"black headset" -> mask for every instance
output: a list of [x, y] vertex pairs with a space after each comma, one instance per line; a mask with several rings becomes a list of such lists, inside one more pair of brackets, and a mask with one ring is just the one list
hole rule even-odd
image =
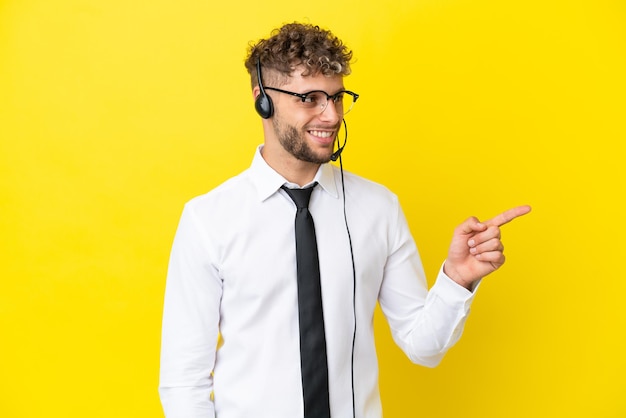
[[265, 92], [262, 80], [260, 60], [257, 58], [256, 66], [258, 82], [260, 93], [257, 97], [255, 101], [255, 108], [257, 112], [263, 119], [267, 119], [271, 117], [274, 112], [274, 108], [272, 100], [270, 96]]

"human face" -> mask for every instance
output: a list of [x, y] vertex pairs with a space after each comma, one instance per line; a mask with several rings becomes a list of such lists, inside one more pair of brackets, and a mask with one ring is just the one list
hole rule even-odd
[[[342, 114], [338, 113], [333, 101], [330, 101], [322, 113], [304, 109], [298, 105], [300, 98], [272, 92], [272, 97], [275, 107], [275, 113], [272, 119], [272, 124], [276, 138], [284, 150], [297, 159], [301, 161], [317, 164], [322, 164], [328, 162], [333, 152], [334, 145], [341, 122]], [[279, 88], [301, 93], [315, 90], [321, 90], [332, 94], [343, 90], [343, 80], [341, 76], [327, 77], [321, 74], [303, 77], [297, 69], [291, 76], [288, 83]]]

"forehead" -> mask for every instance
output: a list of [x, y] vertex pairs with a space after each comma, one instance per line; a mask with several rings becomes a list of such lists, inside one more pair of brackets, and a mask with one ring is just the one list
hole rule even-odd
[[301, 75], [302, 71], [295, 69], [285, 81], [287, 82], [281, 86], [281, 88], [302, 93], [314, 90], [321, 90], [331, 94], [337, 91], [344, 89], [343, 76], [341, 75], [326, 76], [321, 73], [304, 76]]

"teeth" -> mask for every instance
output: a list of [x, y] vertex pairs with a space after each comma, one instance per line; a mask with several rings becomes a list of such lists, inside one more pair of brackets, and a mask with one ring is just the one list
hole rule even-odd
[[310, 131], [310, 133], [314, 136], [320, 137], [323, 138], [327, 138], [331, 137], [332, 133], [333, 132], [323, 131]]

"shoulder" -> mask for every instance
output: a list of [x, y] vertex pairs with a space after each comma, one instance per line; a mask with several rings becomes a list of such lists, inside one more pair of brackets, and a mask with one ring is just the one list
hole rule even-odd
[[[395, 206], [399, 203], [397, 195], [384, 185], [371, 180], [351, 172], [344, 170], [343, 179], [347, 198], [351, 200], [367, 202], [370, 204], [374, 204]], [[338, 185], [340, 192], [342, 187], [341, 180], [341, 174], [339, 168], [336, 168], [337, 172]]]
[[254, 187], [248, 175], [248, 169], [241, 173], [225, 181], [209, 191], [203, 194], [194, 197], [185, 204], [185, 209], [203, 213], [219, 210], [228, 210], [229, 207], [236, 207], [245, 203], [246, 199], [253, 195]]

